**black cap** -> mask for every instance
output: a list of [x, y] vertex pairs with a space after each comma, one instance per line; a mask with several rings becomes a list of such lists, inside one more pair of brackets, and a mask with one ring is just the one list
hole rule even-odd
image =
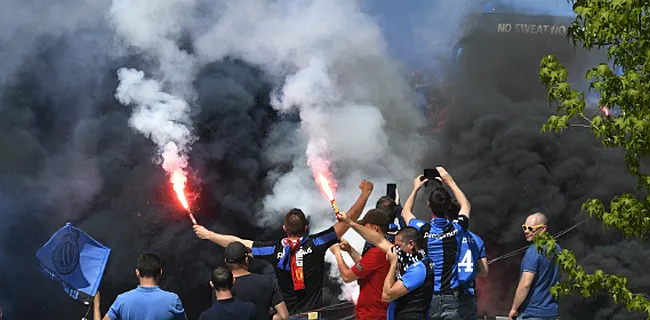
[[224, 253], [224, 258], [227, 263], [243, 263], [247, 254], [252, 251], [240, 242], [232, 242], [226, 246]]
[[381, 209], [370, 209], [363, 218], [357, 221], [358, 224], [363, 225], [367, 224], [367, 223], [379, 226], [388, 226], [391, 222], [389, 217], [385, 210]]

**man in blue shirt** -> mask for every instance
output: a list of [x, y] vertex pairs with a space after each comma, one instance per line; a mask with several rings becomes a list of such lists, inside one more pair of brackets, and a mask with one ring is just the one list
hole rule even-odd
[[428, 203], [433, 218], [428, 222], [415, 219], [413, 212], [414, 201], [417, 193], [427, 181], [424, 176], [415, 177], [413, 190], [404, 205], [402, 214], [408, 225], [417, 228], [422, 233], [427, 243], [426, 247], [428, 256], [434, 264], [434, 291], [429, 312], [429, 319], [459, 320], [459, 294], [458, 263], [461, 244], [468, 227], [471, 207], [469, 202], [464, 194], [457, 185], [449, 173], [443, 167], [436, 167], [439, 175], [437, 179], [450, 188], [458, 201], [460, 208], [457, 221], [449, 221], [446, 216], [452, 205], [452, 198], [448, 191], [442, 186], [436, 186], [429, 196]]
[[[155, 319], [165, 320], [180, 319], [187, 319], [181, 301], [178, 296], [174, 293], [162, 290], [158, 286], [158, 282], [162, 274], [162, 263], [159, 257], [154, 254], [149, 253], [139, 256], [136, 272], [140, 284], [137, 288], [119, 295], [102, 320]], [[99, 294], [95, 297], [94, 310], [94, 319], [99, 320], [100, 315], [99, 306]]]
[[[538, 252], [536, 245], [532, 244], [528, 249], [523, 259], [520, 271], [520, 280], [516, 290], [514, 299], [509, 316], [510, 319], [546, 320], [559, 319], [558, 303], [554, 297], [550, 294], [550, 288], [560, 281], [559, 268], [556, 263], [556, 257], [550, 258], [546, 257], [543, 253]], [[541, 213], [536, 213], [529, 216], [522, 227], [527, 241], [532, 242], [535, 236], [539, 234], [547, 231], [547, 218]], [[556, 244], [557, 253], [562, 249]]]
[[[468, 231], [462, 240], [459, 257], [458, 268], [458, 276], [460, 284], [459, 301], [459, 316], [461, 320], [474, 320], [478, 319], [477, 312], [475, 278], [488, 276], [488, 264], [483, 240], [478, 236], [470, 231]], [[451, 222], [458, 218], [459, 207], [456, 200], [452, 198], [452, 207], [448, 214], [448, 218]]]

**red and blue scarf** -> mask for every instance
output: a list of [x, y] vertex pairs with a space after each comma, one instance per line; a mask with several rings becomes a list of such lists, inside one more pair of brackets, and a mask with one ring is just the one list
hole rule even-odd
[[283, 246], [283, 254], [277, 265], [279, 269], [291, 272], [293, 283], [293, 290], [305, 290], [304, 277], [303, 266], [298, 266], [296, 260], [296, 253], [302, 245], [304, 245], [309, 238], [305, 236], [299, 240], [291, 240], [287, 238], [282, 239], [281, 243]]

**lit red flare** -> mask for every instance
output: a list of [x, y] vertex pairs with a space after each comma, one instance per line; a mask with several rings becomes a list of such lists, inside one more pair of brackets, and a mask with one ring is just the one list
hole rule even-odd
[[325, 196], [327, 197], [331, 204], [333, 210], [337, 215], [339, 212], [339, 210], [335, 200], [334, 192], [335, 184], [328, 179], [324, 173], [318, 171], [315, 175], [317, 182]]
[[198, 224], [193, 214], [190, 210], [189, 204], [187, 198], [185, 194], [185, 188], [187, 180], [187, 175], [183, 170], [179, 168], [174, 171], [171, 176], [171, 182], [174, 190], [179, 201], [183, 207], [187, 212], [193, 224]]

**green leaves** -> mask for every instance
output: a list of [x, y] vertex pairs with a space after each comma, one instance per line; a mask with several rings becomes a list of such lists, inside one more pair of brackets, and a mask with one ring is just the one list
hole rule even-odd
[[628, 281], [626, 277], [616, 274], [608, 274], [598, 269], [590, 274], [585, 272], [582, 266], [578, 264], [575, 256], [570, 250], [564, 249], [558, 253], [556, 251], [555, 239], [548, 233], [539, 234], [535, 239], [535, 243], [539, 251], [550, 257], [556, 256], [556, 263], [559, 267], [562, 274], [566, 275], [567, 279], [558, 283], [551, 288], [551, 294], [558, 298], [561, 295], [579, 294], [587, 298], [606, 292], [611, 295], [615, 303], [625, 305], [629, 311], [646, 313], [650, 320], [650, 302], [641, 294], [634, 294], [627, 287]]
[[[606, 116], [598, 114], [587, 117], [585, 113], [584, 93], [573, 90], [567, 79], [567, 69], [552, 56], [546, 56], [541, 60], [539, 78], [548, 89], [549, 104], [556, 106], [556, 111], [542, 127], [542, 131], [560, 132], [571, 126], [587, 127], [604, 147], [625, 149], [625, 163], [628, 170], [637, 180], [638, 194], [647, 194], [650, 188], [650, 177], [640, 169], [643, 162], [650, 163], [650, 31], [650, 3], [628, 0], [572, 0], [577, 18], [568, 30], [568, 39], [576, 45], [580, 43], [585, 49], [605, 48], [609, 61], [604, 61], [586, 72], [585, 81], [589, 84], [589, 88], [599, 95], [599, 106], [605, 106], [611, 111], [616, 111], [617, 116]], [[565, 249], [557, 254], [557, 262], [563, 274], [567, 275], [567, 280], [557, 284], [551, 291], [555, 295], [580, 294], [587, 298], [607, 291], [617, 303], [624, 305], [631, 311], [643, 312], [650, 318], [650, 303], [643, 295], [631, 293], [627, 288], [627, 279], [619, 275], [609, 275], [599, 269], [588, 275], [577, 261], [573, 253]], [[637, 194], [621, 194], [610, 201], [608, 209], [599, 199], [588, 199], [581, 208], [591, 216], [602, 221], [605, 228], [615, 228], [626, 236], [646, 239], [650, 231], [650, 197], [638, 198]], [[555, 245], [552, 237], [546, 235], [535, 238], [539, 248], [545, 248], [544, 253], [550, 256]], [[626, 72], [617, 74], [612, 69], [612, 61]]]

